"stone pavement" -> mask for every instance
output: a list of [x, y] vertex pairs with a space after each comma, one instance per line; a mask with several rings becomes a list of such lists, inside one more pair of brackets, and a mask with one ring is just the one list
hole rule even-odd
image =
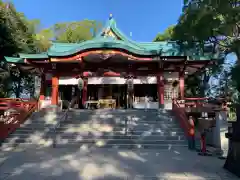
[[60, 180], [64, 179], [73, 180], [105, 180], [135, 179], [140, 180], [144, 179], [155, 180], [183, 180], [187, 179], [192, 180], [234, 180], [239, 179], [222, 168], [225, 160], [220, 160], [215, 157], [202, 157], [197, 155], [196, 152], [191, 152], [184, 148], [177, 148], [169, 150], [163, 150], [159, 151], [155, 150], [125, 150], [113, 149], [109, 150], [105, 149], [90, 149], [81, 147], [80, 149], [74, 148], [59, 148], [55, 149], [51, 148], [45, 148], [41, 149], [31, 148], [28, 149], [8, 152], [0, 152], [0, 180]]

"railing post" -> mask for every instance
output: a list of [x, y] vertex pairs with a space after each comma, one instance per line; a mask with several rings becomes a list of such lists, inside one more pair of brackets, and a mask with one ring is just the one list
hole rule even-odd
[[201, 148], [200, 152], [201, 151], [199, 154], [200, 155], [206, 155], [207, 151], [206, 146], [206, 133], [204, 132], [202, 132], [200, 137], [201, 139], [200, 138]]
[[55, 148], [56, 148], [56, 140], [57, 142], [56, 138], [57, 138], [54, 134], [52, 147]]
[[189, 131], [188, 144], [188, 148], [192, 150], [196, 149], [195, 148], [195, 126], [194, 121], [192, 116], [190, 116], [189, 119], [189, 123], [190, 127]]

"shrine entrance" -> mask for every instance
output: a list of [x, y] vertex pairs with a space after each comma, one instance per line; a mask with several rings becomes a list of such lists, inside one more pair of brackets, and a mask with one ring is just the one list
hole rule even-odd
[[126, 108], [127, 100], [126, 102], [127, 94], [127, 85], [125, 84], [108, 84], [94, 85], [90, 84], [92, 85], [88, 85], [88, 100], [111, 100], [115, 101], [114, 109], [115, 108]]
[[[52, 106], [57, 106], [61, 105], [61, 99], [69, 101], [72, 97], [77, 96], [79, 107], [92, 103], [96, 105], [107, 103], [111, 104], [111, 107], [118, 108], [126, 107], [135, 108], [142, 108], [142, 103], [147, 95], [149, 101], [152, 101], [152, 108], [165, 108], [166, 104], [171, 105], [172, 98], [184, 100], [184, 96], [185, 78], [192, 75], [213, 63], [214, 56], [200, 56], [198, 51], [186, 56], [183, 52], [179, 51], [181, 49], [177, 43], [173, 41], [169, 42], [154, 42], [140, 43], [129, 39], [117, 28], [115, 20], [110, 16], [106, 27], [95, 37], [92, 40], [79, 43], [56, 43], [55, 41], [46, 53], [36, 54], [19, 54], [19, 57], [5, 57], [7, 63], [13, 64], [24, 71], [39, 75], [41, 78], [39, 101], [39, 107], [43, 109], [43, 104], [48, 104]], [[60, 83], [61, 78], [71, 77], [73, 81], [66, 86]], [[77, 82], [80, 78], [85, 82], [81, 92], [77, 88]], [[47, 84], [51, 85], [51, 95], [46, 93]], [[169, 81], [176, 81], [174, 90]], [[109, 79], [108, 83], [103, 80], [105, 77]], [[95, 78], [94, 82], [88, 82]], [[149, 81], [154, 78], [154, 82]], [[127, 83], [136, 80], [136, 82]], [[48, 75], [52, 76], [47, 79]]]
[[[91, 101], [112, 100], [115, 102], [113, 108], [126, 108], [127, 104], [127, 85], [125, 84], [111, 84], [93, 85], [91, 84], [87, 86], [87, 95], [86, 104], [82, 104], [82, 94], [78, 88], [77, 89], [77, 85], [60, 85], [59, 88], [59, 97], [63, 102], [63, 108], [67, 108], [67, 104], [75, 97], [77, 97], [77, 104], [73, 107], [76, 108], [91, 108], [89, 104], [91, 104]], [[103, 108], [103, 106], [101, 107], [94, 107], [97, 108]]]
[[[87, 105], [83, 104], [82, 103], [82, 94], [78, 88], [77, 89], [77, 85], [60, 85], [59, 88], [59, 98], [62, 102], [63, 100], [64, 108], [66, 108], [67, 104], [75, 97], [79, 98], [77, 99], [78, 104], [73, 107], [78, 108], [91, 108], [88, 106], [91, 101], [111, 100], [115, 102], [113, 108], [127, 108], [129, 102], [128, 98], [129, 94], [127, 86], [127, 84], [89, 84], [87, 87], [87, 97], [86, 101]], [[134, 84], [132, 95], [133, 108], [137, 108], [135, 109], [141, 108], [141, 109], [146, 107], [152, 109], [157, 109], [158, 107], [158, 101], [157, 84]], [[94, 107], [97, 108], [104, 108], [103, 107], [99, 106], [101, 107]], [[147, 98], [147, 102], [146, 103], [146, 98]], [[148, 103], [148, 106], [145, 105]]]

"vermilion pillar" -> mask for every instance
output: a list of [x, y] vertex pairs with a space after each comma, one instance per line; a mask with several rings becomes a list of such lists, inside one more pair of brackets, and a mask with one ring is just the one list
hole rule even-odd
[[51, 102], [51, 104], [54, 105], [58, 105], [58, 99], [59, 85], [59, 77], [55, 75], [53, 75], [52, 78], [52, 95], [51, 99], [52, 97]]
[[82, 80], [84, 81], [84, 85], [82, 91], [82, 103], [84, 106], [87, 100], [87, 86], [88, 82], [87, 79]]
[[45, 98], [46, 85], [46, 81], [45, 74], [42, 74], [41, 78], [41, 82], [40, 93], [39, 100], [44, 100]]
[[184, 82], [184, 72], [180, 72], [179, 75], [179, 85], [180, 95], [180, 99], [183, 100], [184, 98], [184, 85], [185, 87]]
[[159, 103], [159, 107], [164, 107], [164, 84], [163, 71], [160, 71], [157, 75], [157, 85], [158, 93]]

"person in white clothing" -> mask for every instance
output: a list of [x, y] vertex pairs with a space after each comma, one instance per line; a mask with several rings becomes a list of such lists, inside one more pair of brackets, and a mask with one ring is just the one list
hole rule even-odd
[[148, 96], [145, 96], [145, 112], [148, 108], [149, 99]]

